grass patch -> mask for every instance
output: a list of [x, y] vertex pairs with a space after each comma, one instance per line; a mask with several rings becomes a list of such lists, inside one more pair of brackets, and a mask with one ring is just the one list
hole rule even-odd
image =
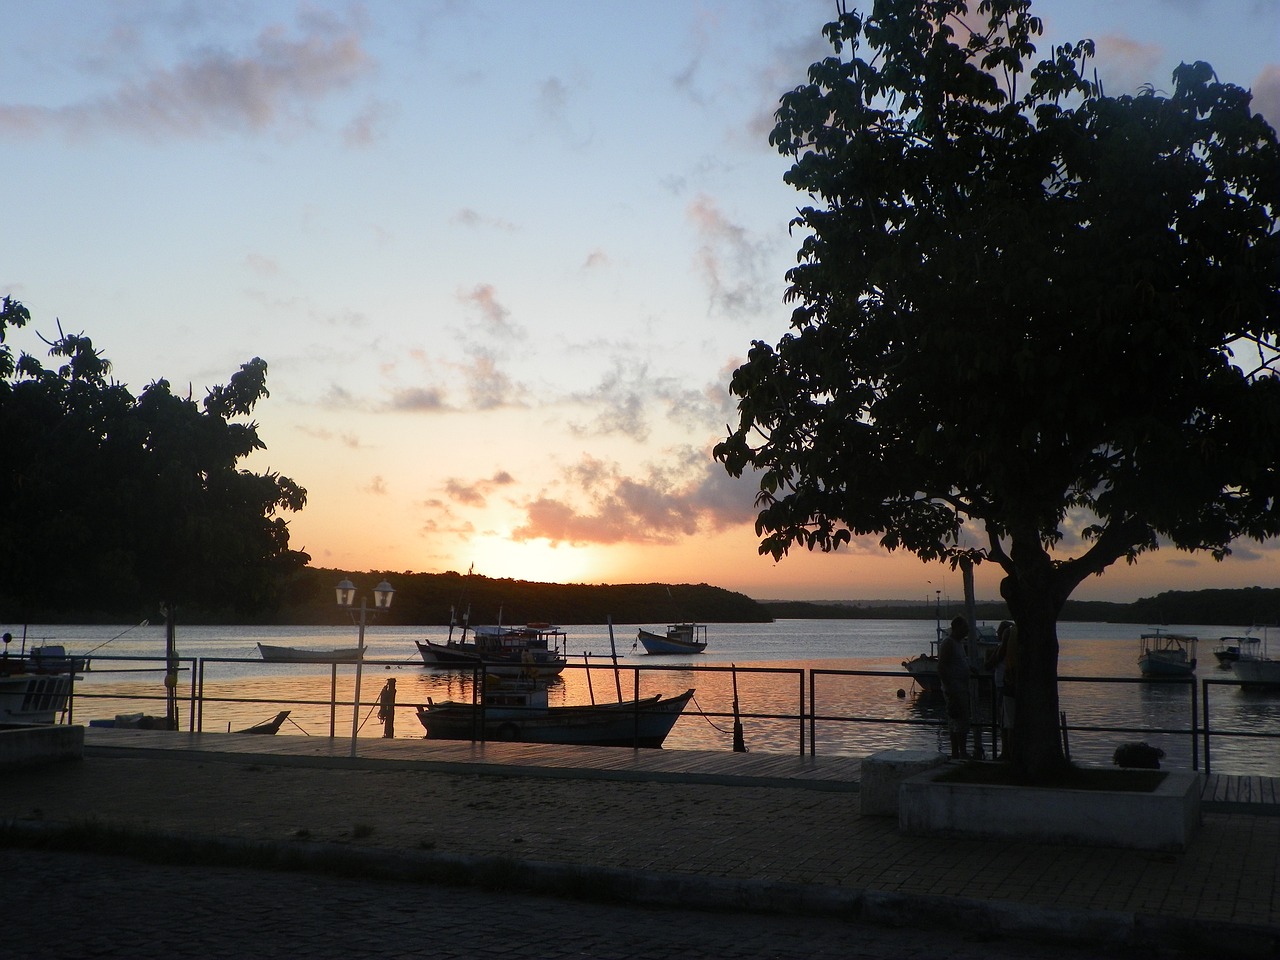
[[982, 785], [1000, 785], [1107, 791], [1154, 792], [1168, 775], [1164, 772], [1153, 770], [1090, 768], [1068, 764], [1052, 774], [1033, 779], [1025, 771], [1014, 765], [1002, 763], [970, 762], [950, 769], [935, 778], [935, 782], [943, 782]]

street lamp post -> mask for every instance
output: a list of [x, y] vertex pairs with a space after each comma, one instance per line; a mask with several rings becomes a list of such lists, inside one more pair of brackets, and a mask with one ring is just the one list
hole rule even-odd
[[[353, 717], [350, 756], [354, 758], [357, 754], [357, 738], [359, 727], [360, 696], [367, 616], [366, 598], [362, 595], [360, 599], [359, 616], [359, 637], [353, 703]], [[349, 611], [354, 619], [353, 605], [357, 588], [348, 579], [344, 579], [336, 587], [337, 602], [340, 607]], [[388, 609], [395, 591], [385, 579], [374, 588], [375, 612]]]

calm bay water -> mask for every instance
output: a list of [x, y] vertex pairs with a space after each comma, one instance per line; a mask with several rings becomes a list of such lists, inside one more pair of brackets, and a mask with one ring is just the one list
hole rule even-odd
[[[672, 748], [730, 750], [735, 679], [747, 747], [760, 752], [799, 752], [802, 733], [797, 715], [812, 672], [817, 754], [863, 755], [883, 748], [938, 748], [942, 709], [934, 699], [917, 696], [901, 662], [928, 649], [935, 627], [934, 621], [794, 620], [763, 624], [711, 624], [707, 653], [690, 657], [652, 657], [635, 645], [635, 625], [613, 628], [619, 672], [615, 680], [608, 625], [567, 626], [570, 667], [551, 691], [553, 704], [633, 697], [638, 679], [640, 693], [674, 694], [695, 687], [695, 699], [666, 742]], [[184, 668], [203, 660], [203, 730], [237, 729], [269, 718], [280, 708], [294, 711], [282, 733], [350, 736], [355, 666], [264, 664], [256, 648], [258, 642], [322, 650], [356, 645], [355, 627], [178, 627], [177, 644]], [[1060, 705], [1069, 726], [1106, 727], [1104, 731], [1069, 730], [1072, 758], [1105, 765], [1118, 744], [1142, 740], [1166, 750], [1165, 768], [1192, 766], [1191, 735], [1171, 731], [1190, 727], [1193, 687], [1139, 682], [1137, 663], [1139, 626], [1090, 623], [1060, 623]], [[164, 714], [164, 627], [31, 626], [26, 644], [61, 643], [73, 654], [94, 656], [93, 666], [77, 684], [76, 718], [79, 722], [133, 712]], [[423, 733], [411, 706], [433, 699], [471, 699], [471, 676], [425, 669], [413, 640], [445, 638], [447, 627], [372, 627], [366, 630], [367, 659], [362, 672], [361, 736], [381, 737], [374, 701], [388, 678], [397, 681], [397, 737], [420, 737]], [[1230, 684], [1208, 686], [1213, 772], [1280, 776], [1280, 693], [1251, 693]], [[1198, 679], [1230, 680], [1231, 672], [1219, 670], [1212, 651], [1219, 637], [1243, 632], [1238, 628], [1204, 625], [1171, 625], [1161, 629], [1200, 636]], [[180, 684], [182, 728], [187, 729], [192, 671], [184, 671]], [[10, 652], [19, 653], [23, 628], [6, 626], [16, 637]], [[842, 671], [893, 672], [894, 676], [845, 675]], [[330, 709], [334, 697], [349, 704]]]

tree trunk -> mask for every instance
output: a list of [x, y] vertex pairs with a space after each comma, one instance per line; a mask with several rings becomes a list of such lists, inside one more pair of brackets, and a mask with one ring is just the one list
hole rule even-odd
[[1013, 757], [1032, 781], [1049, 779], [1061, 771], [1066, 762], [1061, 739], [1057, 675], [1058, 657], [1057, 621], [1065, 600], [1047, 555], [1037, 544], [1029, 549], [1013, 552], [1013, 561], [1001, 585], [1001, 592], [1017, 625], [1016, 676], [1016, 716], [1013, 731]]

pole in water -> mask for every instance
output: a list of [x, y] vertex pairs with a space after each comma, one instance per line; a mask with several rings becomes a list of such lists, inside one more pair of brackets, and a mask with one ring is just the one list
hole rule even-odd
[[733, 711], [734, 715], [733, 736], [733, 752], [747, 752], [742, 725], [740, 718], [736, 673], [736, 664], [731, 665], [733, 686]]
[[615, 680], [615, 684], [617, 688], [617, 699], [620, 704], [622, 701], [622, 696], [618, 668], [617, 657], [612, 620], [611, 614], [607, 618]]

